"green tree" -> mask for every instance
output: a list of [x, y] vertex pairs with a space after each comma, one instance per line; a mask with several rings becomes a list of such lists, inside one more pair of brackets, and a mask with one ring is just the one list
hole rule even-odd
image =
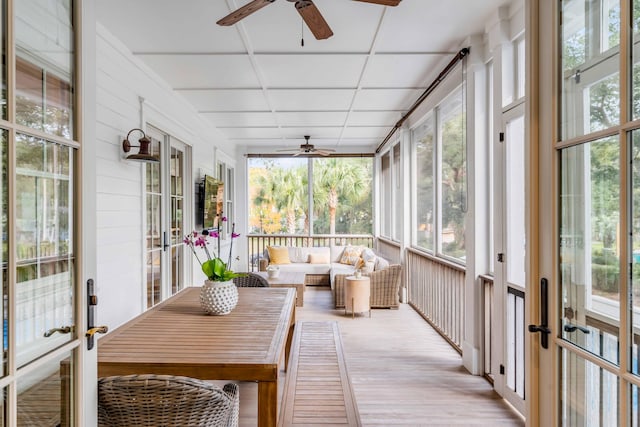
[[257, 182], [259, 189], [253, 200], [255, 206], [270, 206], [284, 213], [285, 222], [284, 228], [287, 234], [295, 234], [297, 230], [297, 219], [303, 215], [305, 211], [303, 207], [307, 202], [306, 198], [307, 178], [305, 171], [301, 168], [295, 168], [287, 169], [280, 167], [275, 167], [273, 164], [267, 167], [268, 173], [258, 177]]
[[371, 195], [371, 161], [364, 159], [330, 158], [314, 161], [313, 177], [314, 187], [314, 209], [317, 213], [324, 209], [328, 209], [329, 227], [329, 234], [336, 234], [336, 217], [340, 203], [347, 204], [354, 206]]

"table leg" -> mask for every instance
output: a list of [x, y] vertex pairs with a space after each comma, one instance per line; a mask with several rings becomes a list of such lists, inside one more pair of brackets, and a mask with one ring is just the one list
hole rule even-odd
[[258, 384], [258, 426], [263, 427], [275, 427], [277, 424], [277, 419], [278, 415], [277, 410], [277, 381], [260, 381]]

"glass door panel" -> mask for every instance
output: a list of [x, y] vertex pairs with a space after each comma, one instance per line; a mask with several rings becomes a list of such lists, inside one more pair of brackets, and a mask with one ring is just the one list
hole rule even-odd
[[174, 294], [185, 287], [184, 261], [184, 238], [185, 234], [183, 217], [185, 197], [184, 184], [185, 157], [183, 151], [173, 146], [170, 149], [170, 202], [171, 206], [170, 211], [171, 216], [170, 220], [171, 228], [171, 289], [170, 293]]
[[16, 323], [15, 327], [17, 351], [17, 365], [21, 366], [66, 343], [75, 337], [75, 319], [74, 310], [75, 290], [73, 277], [75, 257], [73, 246], [73, 149], [40, 139], [18, 134], [16, 140], [16, 241], [17, 263], [15, 298], [16, 302]]
[[[162, 200], [161, 167], [160, 163], [145, 163], [146, 183], [146, 267], [147, 274], [146, 281], [147, 309], [161, 301], [162, 267], [163, 236], [162, 231]], [[160, 158], [161, 146], [161, 142], [155, 138], [151, 138], [150, 150], [151, 154]]]
[[578, 427], [589, 426], [617, 427], [619, 418], [618, 410], [619, 404], [618, 396], [619, 392], [618, 379], [615, 375], [567, 350], [563, 350], [561, 356], [562, 369], [561, 388], [561, 425]]
[[506, 189], [505, 203], [506, 207], [506, 232], [507, 254], [506, 258], [507, 274], [507, 280], [510, 285], [524, 288], [526, 283], [525, 264], [526, 231], [525, 224], [525, 151], [524, 116], [521, 115], [507, 122], [506, 127], [506, 139], [505, 143], [506, 153], [506, 177], [505, 181]]
[[561, 139], [565, 140], [619, 124], [620, 120], [619, 71], [620, 9], [619, 0], [562, 0], [560, 5], [562, 16], [561, 34], [562, 52], [562, 64], [561, 87], [562, 91], [561, 116]]
[[615, 364], [619, 363], [618, 345], [619, 309], [619, 270], [620, 266], [619, 253], [619, 153], [618, 138], [610, 137], [561, 150], [560, 227], [560, 275], [562, 290], [561, 298], [562, 338]]
[[75, 394], [73, 366], [73, 354], [69, 352], [50, 360], [36, 370], [22, 376], [17, 383], [17, 426], [60, 426], [65, 427], [74, 425], [74, 398]]

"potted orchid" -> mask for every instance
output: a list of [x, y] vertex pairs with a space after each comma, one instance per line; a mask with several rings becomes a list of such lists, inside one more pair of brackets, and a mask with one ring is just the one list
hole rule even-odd
[[[246, 275], [231, 271], [233, 241], [241, 235], [235, 232], [235, 222], [232, 227], [228, 259], [226, 264], [221, 257], [221, 236], [220, 229], [205, 230], [201, 233], [194, 231], [183, 238], [185, 245], [189, 246], [201, 266], [202, 271], [208, 277], [201, 291], [200, 298], [201, 306], [207, 313], [216, 315], [227, 314], [234, 308], [238, 300], [238, 294], [237, 289], [232, 279]], [[201, 259], [196, 248], [201, 248], [206, 256], [206, 261]], [[216, 240], [216, 249], [210, 246], [209, 236]], [[227, 217], [222, 216], [218, 224], [228, 221]]]

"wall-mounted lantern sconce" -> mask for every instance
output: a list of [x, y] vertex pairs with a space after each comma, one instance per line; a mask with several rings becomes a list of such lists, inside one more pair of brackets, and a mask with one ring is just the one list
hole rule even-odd
[[[132, 147], [139, 147], [139, 151], [138, 154], [131, 154], [126, 157], [127, 160], [132, 160], [144, 162], [159, 162], [159, 158], [155, 156], [150, 153], [150, 146], [151, 142], [150, 138], [148, 138], [143, 130], [138, 128], [133, 128], [135, 129], [130, 130], [127, 135], [122, 144], [124, 153], [128, 153]], [[131, 145], [129, 138], [130, 134], [135, 131], [138, 131], [142, 133], [143, 136], [138, 140], [139, 145]]]

